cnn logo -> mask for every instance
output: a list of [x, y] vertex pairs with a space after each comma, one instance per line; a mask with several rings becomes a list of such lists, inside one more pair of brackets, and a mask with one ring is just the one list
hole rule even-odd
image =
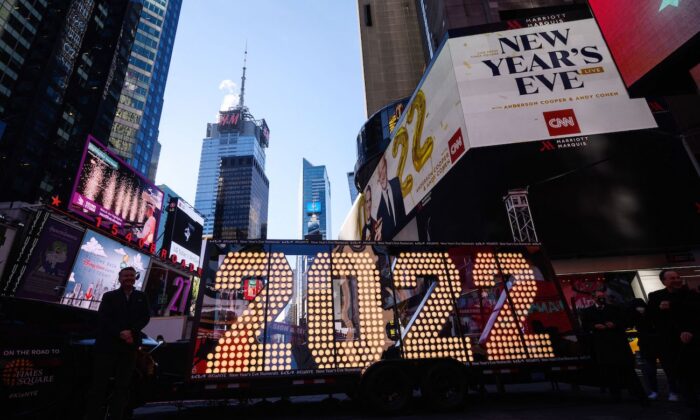
[[448, 143], [450, 154], [451, 162], [455, 163], [458, 159], [465, 151], [465, 147], [462, 134], [461, 132], [461, 128], [458, 129], [451, 138]]
[[580, 133], [581, 131], [573, 109], [566, 109], [564, 110], [552, 111], [543, 113], [547, 128], [550, 136], [556, 136]]

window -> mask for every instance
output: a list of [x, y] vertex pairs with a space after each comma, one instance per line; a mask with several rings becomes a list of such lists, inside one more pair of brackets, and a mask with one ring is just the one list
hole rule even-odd
[[365, 4], [364, 9], [365, 7], [365, 25], [368, 26], [372, 26], [372, 21], [371, 8], [370, 4]]

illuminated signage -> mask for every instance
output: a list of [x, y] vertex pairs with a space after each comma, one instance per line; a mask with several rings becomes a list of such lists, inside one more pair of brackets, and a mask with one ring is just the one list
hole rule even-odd
[[306, 203], [306, 212], [309, 213], [320, 213], [321, 211], [321, 203], [319, 202], [308, 202], [310, 203]]
[[[95, 227], [109, 229], [113, 235], [135, 244], [140, 248], [147, 248], [154, 243], [162, 208], [163, 194], [160, 190], [121, 160], [93, 137], [89, 135], [68, 205], [69, 211], [93, 223]], [[154, 248], [150, 253], [156, 253]]]
[[203, 225], [204, 219], [193, 207], [183, 200], [174, 196], [169, 203], [169, 208], [174, 208], [168, 215], [166, 222], [163, 240], [163, 248], [168, 249], [170, 253], [176, 255], [187, 262], [187, 267], [191, 263], [196, 267], [200, 265], [200, 260], [201, 242], [203, 231]]
[[234, 130], [238, 129], [239, 125], [242, 120], [242, 114], [240, 110], [235, 110], [231, 111], [226, 111], [220, 112], [219, 117], [218, 124], [218, 128], [220, 132], [225, 132]]
[[[200, 320], [197, 345], [211, 349], [204, 360], [198, 359], [192, 369], [194, 379], [221, 378], [223, 374], [242, 374], [258, 372], [340, 369], [364, 369], [380, 360], [389, 347], [397, 347], [396, 353], [405, 359], [452, 358], [466, 364], [517, 360], [550, 359], [556, 357], [551, 336], [536, 325], [557, 325], [563, 333], [571, 330], [570, 322], [562, 311], [538, 312], [535, 324], [530, 317], [530, 308], [541, 305], [537, 292], [543, 286], [547, 291], [547, 302], [552, 303], [550, 282], [542, 278], [542, 268], [533, 261], [533, 247], [523, 252], [524, 247], [437, 246], [431, 251], [424, 245], [418, 250], [406, 245], [392, 244], [391, 256], [379, 254], [373, 246], [342, 245], [299, 256], [295, 254], [295, 244], [279, 245], [280, 253], [272, 246], [269, 251], [214, 244], [220, 250], [209, 253], [210, 261], [219, 261], [218, 268], [207, 272], [209, 296], [219, 296], [221, 303], [209, 300]], [[472, 301], [473, 310], [464, 310], [463, 298], [475, 295], [482, 296]], [[223, 325], [211, 329], [203, 325], [220, 324], [222, 319], [230, 319]], [[472, 326], [474, 313], [479, 315], [480, 325]], [[293, 330], [299, 339], [294, 340], [284, 332]], [[293, 272], [289, 259], [298, 261]], [[250, 301], [239, 306], [236, 300]]]

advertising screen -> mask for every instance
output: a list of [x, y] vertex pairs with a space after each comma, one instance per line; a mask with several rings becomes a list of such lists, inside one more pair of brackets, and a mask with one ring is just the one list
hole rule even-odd
[[588, 0], [593, 12], [627, 86], [631, 86], [648, 72], [700, 32], [700, 2], [692, 0]]
[[66, 224], [52, 218], [49, 218], [44, 225], [38, 240], [35, 244], [21, 283], [16, 293], [17, 297], [35, 299], [58, 303], [64, 293], [64, 286], [69, 275], [83, 236], [83, 230]]
[[115, 234], [146, 245], [154, 243], [162, 208], [163, 193], [151, 183], [122, 161], [93, 137], [89, 135], [82, 160], [68, 206], [68, 210], [99, 226], [112, 230]]
[[118, 274], [121, 269], [130, 266], [135, 268], [137, 272], [137, 279], [134, 287], [140, 290], [150, 261], [149, 257], [89, 229], [85, 235], [65, 288], [61, 303], [93, 310], [97, 310], [105, 292], [119, 288]]
[[227, 132], [237, 130], [243, 120], [241, 110], [231, 110], [229, 111], [223, 111], [219, 113], [218, 128], [219, 132]]
[[450, 32], [450, 37], [442, 46], [410, 100], [392, 136], [391, 143], [380, 160], [363, 193], [369, 200], [366, 222], [370, 237], [386, 240], [407, 221], [406, 216], [419, 206], [437, 183], [474, 149], [490, 146], [586, 136], [594, 134], [638, 130], [657, 127], [645, 100], [630, 99], [594, 19], [577, 15], [563, 17], [556, 23], [545, 23], [535, 20], [510, 21], [497, 31], [490, 25], [487, 33]]
[[158, 264], [153, 264], [150, 268], [144, 290], [149, 299], [149, 306], [153, 315], [158, 316], [184, 315], [189, 311], [191, 302], [192, 280], [192, 276], [185, 276], [174, 270], [169, 269], [165, 266]]
[[192, 263], [196, 267], [200, 267], [200, 254], [202, 241], [203, 227], [203, 217], [197, 213], [193, 207], [180, 198], [174, 197], [169, 205], [172, 205], [174, 211], [168, 216], [164, 236], [163, 246], [170, 251], [171, 255], [176, 255], [180, 261], [183, 259], [188, 263]]

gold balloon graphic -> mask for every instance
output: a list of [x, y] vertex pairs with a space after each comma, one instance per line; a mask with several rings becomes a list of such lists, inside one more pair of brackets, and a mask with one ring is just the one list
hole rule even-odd
[[424, 143], [421, 146], [421, 138], [426, 112], [426, 101], [425, 96], [422, 90], [419, 90], [409, 110], [407, 121], [409, 124], [413, 121], [414, 111], [418, 110], [418, 120], [416, 124], [416, 128], [414, 132], [412, 146], [412, 159], [414, 167], [417, 172], [420, 172], [423, 167], [432, 154], [434, 145], [433, 137], [431, 136], [426, 138]]
[[413, 178], [411, 174], [407, 175], [405, 179], [402, 180], [403, 173], [405, 169], [408, 149], [408, 133], [406, 127], [402, 125], [399, 129], [394, 139], [392, 149], [392, 157], [396, 157], [398, 153], [398, 148], [401, 147], [401, 154], [400, 156], [396, 174], [401, 183], [401, 188], [402, 196], [405, 197], [412, 191], [413, 185]]

